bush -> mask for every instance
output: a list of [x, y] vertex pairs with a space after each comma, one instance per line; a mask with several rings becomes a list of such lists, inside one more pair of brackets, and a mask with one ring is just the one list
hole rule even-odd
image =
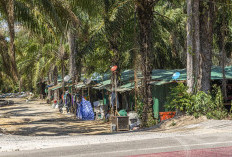
[[[149, 127], [155, 125], [157, 123], [157, 119], [154, 119], [153, 114], [153, 112], [149, 112], [147, 116], [148, 116], [147, 119], [147, 121], [145, 122], [142, 121], [142, 126], [145, 127]], [[142, 102], [140, 98], [138, 98], [137, 101], [136, 111], [139, 117], [139, 119], [143, 120], [142, 119], [142, 115], [146, 113], [143, 113], [143, 109], [145, 104]]]
[[222, 119], [228, 116], [228, 114], [223, 104], [223, 98], [220, 87], [218, 87], [214, 86], [212, 91], [213, 92], [208, 94], [204, 92], [200, 91], [199, 91], [195, 94], [189, 94], [187, 91], [188, 87], [184, 86], [182, 83], [177, 86], [171, 89], [171, 94], [168, 98], [168, 103], [164, 106], [167, 108], [171, 110], [175, 109], [179, 109], [181, 111], [185, 112], [186, 114], [195, 116], [196, 118], [203, 115], [207, 116], [207, 118], [212, 119]]
[[165, 106], [169, 111], [173, 111], [177, 109], [178, 110], [185, 112], [185, 111], [189, 111], [192, 106], [192, 102], [191, 98], [192, 100], [191, 93], [190, 95], [187, 91], [188, 87], [187, 87], [183, 84], [182, 83], [177, 86], [171, 89], [171, 93], [169, 97], [168, 96], [168, 101], [166, 105]]
[[136, 104], [136, 111], [140, 119], [142, 118], [143, 109], [144, 103], [142, 102], [140, 98], [138, 98], [136, 102], [137, 106]]

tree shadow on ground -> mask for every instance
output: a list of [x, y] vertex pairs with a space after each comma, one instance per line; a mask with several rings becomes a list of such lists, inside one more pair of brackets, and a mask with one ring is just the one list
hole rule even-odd
[[[3, 111], [11, 110], [20, 109], [28, 109], [28, 107], [9, 107], [5, 108], [1, 108], [0, 110]], [[10, 106], [12, 106], [11, 104]]]
[[34, 127], [27, 127], [19, 128], [18, 131], [9, 131], [8, 133], [15, 135], [32, 136], [60, 136], [71, 135], [88, 134], [97, 134], [102, 133], [105, 128], [99, 127], [96, 128], [96, 125], [95, 127], [91, 127], [79, 126], [78, 127], [74, 126], [56, 127], [43, 127], [38, 126]]
[[109, 124], [103, 123], [104, 122], [88, 121], [80, 121], [74, 118], [68, 117], [64, 118], [48, 118], [40, 120], [36, 120], [32, 121], [28, 118], [26, 120], [25, 118], [23, 122], [10, 122], [6, 124], [2, 125], [3, 126], [13, 126], [18, 128], [12, 131], [8, 130], [9, 131], [5, 131], [5, 133], [16, 135], [31, 136], [60, 136], [69, 135], [90, 134], [96, 134], [109, 133], [110, 129]]

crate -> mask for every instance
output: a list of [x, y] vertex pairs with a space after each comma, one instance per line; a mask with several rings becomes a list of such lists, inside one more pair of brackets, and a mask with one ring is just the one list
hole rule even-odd
[[160, 121], [161, 121], [173, 118], [174, 117], [176, 112], [159, 112], [160, 116]]
[[115, 125], [116, 125], [116, 131], [129, 131], [129, 117], [127, 116], [113, 116], [112, 119], [112, 124]]

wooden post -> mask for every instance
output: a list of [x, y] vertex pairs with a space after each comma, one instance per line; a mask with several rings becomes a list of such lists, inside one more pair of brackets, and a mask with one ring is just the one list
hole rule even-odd
[[[113, 103], [112, 101], [112, 97], [114, 84], [113, 82], [112, 84], [113, 80], [114, 79], [111, 79], [112, 83], [111, 81], [112, 86], [111, 95], [110, 104], [112, 102]], [[111, 110], [111, 111], [114, 115], [115, 117], [114, 108], [114, 104], [113, 105], [112, 103]], [[113, 75], [113, 74], [112, 73], [112, 75]]]
[[116, 74], [116, 70], [114, 73], [115, 87], [115, 115], [116, 117], [117, 109], [117, 87]]
[[103, 105], [105, 105], [104, 102], [104, 89], [102, 89], [102, 93], [103, 101]]
[[84, 97], [84, 91], [82, 87], [82, 97]]
[[88, 92], [89, 102], [90, 100], [90, 89], [89, 88], [91, 87], [88, 87]]

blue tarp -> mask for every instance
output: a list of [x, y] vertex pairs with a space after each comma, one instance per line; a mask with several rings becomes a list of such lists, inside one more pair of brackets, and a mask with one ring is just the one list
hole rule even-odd
[[94, 113], [92, 108], [91, 103], [83, 98], [82, 99], [81, 106], [80, 111], [81, 109], [82, 120], [94, 120]]

